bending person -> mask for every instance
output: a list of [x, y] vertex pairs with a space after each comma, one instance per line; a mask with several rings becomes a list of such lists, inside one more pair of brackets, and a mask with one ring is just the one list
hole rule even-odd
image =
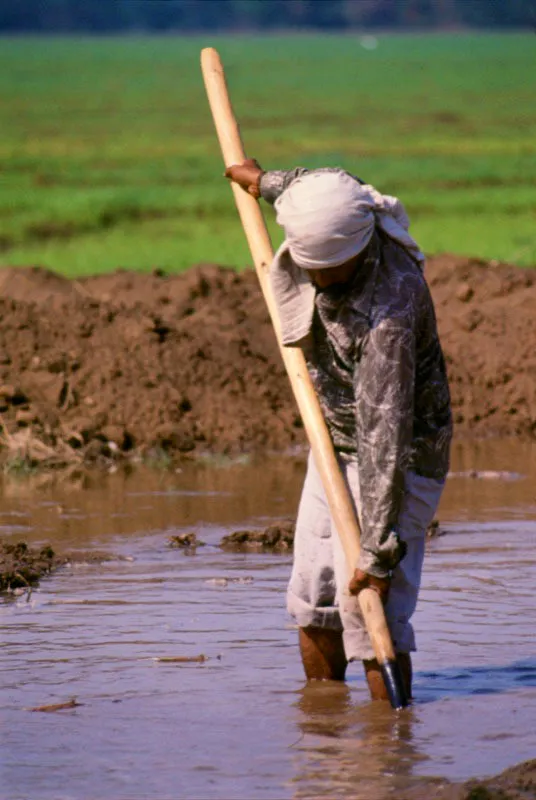
[[344, 679], [348, 661], [362, 660], [373, 699], [388, 697], [361, 614], [347, 597], [369, 587], [377, 591], [385, 602], [385, 612], [409, 697], [411, 693], [411, 652], [417, 648], [411, 622], [420, 586], [426, 531], [437, 508], [448, 469], [452, 424], [448, 384], [432, 300], [423, 274], [424, 256], [408, 232], [409, 222], [402, 204], [340, 169], [263, 171], [256, 161], [229, 167], [225, 175], [255, 196], [274, 204], [286, 237], [271, 263], [270, 278], [279, 316], [284, 346], [301, 346], [362, 530], [360, 557], [349, 584], [344, 555], [330, 515], [325, 494], [312, 458], [309, 462], [297, 518], [293, 568], [287, 595], [288, 610], [298, 623], [301, 654], [307, 679]]

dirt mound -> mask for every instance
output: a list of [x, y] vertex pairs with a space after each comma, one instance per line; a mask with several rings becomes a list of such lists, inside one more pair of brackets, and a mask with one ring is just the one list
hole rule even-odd
[[536, 272], [491, 262], [440, 255], [429, 262], [427, 276], [436, 306], [439, 328], [448, 368], [457, 434], [518, 436], [528, 438], [536, 438]]
[[14, 544], [0, 540], [0, 592], [12, 592], [18, 589], [28, 589], [36, 585], [41, 577], [50, 573], [66, 562], [66, 558], [57, 556], [50, 546], [46, 546], [40, 549], [30, 548], [24, 541]]
[[[158, 271], [148, 274], [123, 271], [73, 282], [40, 268], [0, 269], [0, 403], [4, 450], [32, 460], [112, 457], [126, 451], [164, 451], [172, 455], [231, 454], [257, 450], [285, 450], [304, 443], [304, 434], [276, 346], [269, 318], [253, 270], [240, 274], [211, 265], [194, 267], [186, 274], [167, 276]], [[450, 376], [457, 435], [536, 437], [536, 273], [508, 266], [447, 256], [431, 259], [426, 270], [435, 303]]]

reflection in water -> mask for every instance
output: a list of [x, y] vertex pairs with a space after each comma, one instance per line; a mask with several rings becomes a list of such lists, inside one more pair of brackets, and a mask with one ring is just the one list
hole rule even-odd
[[296, 747], [296, 775], [292, 783], [294, 798], [352, 797], [356, 800], [393, 796], [415, 782], [413, 769], [416, 762], [427, 757], [418, 753], [413, 737], [414, 711], [411, 707], [395, 714], [385, 703], [357, 702], [349, 687], [330, 683], [304, 686], [296, 705], [299, 713], [297, 723], [303, 735]]
[[38, 475], [28, 481], [0, 476], [0, 526], [6, 524], [6, 534], [16, 521], [27, 541], [53, 540], [58, 547], [84, 547], [85, 543], [110, 541], [113, 536], [142, 535], [164, 529], [173, 532], [186, 526], [201, 531], [214, 526], [222, 533], [224, 526], [263, 522], [295, 514], [297, 503], [305, 469], [304, 459], [288, 459], [244, 465], [240, 464], [220, 469], [189, 466], [178, 472], [148, 470], [142, 467], [105, 476], [97, 472], [83, 475], [84, 489], [79, 488], [77, 473], [73, 476]]
[[338, 738], [348, 730], [349, 722], [349, 715], [353, 707], [350, 688], [348, 684], [331, 681], [306, 683], [300, 691], [298, 700], [295, 705], [300, 714], [298, 721], [301, 730], [304, 735], [311, 734], [322, 736]]
[[[138, 471], [87, 477], [85, 488], [52, 480], [41, 486], [5, 480], [0, 498], [0, 529], [10, 541], [49, 542], [57, 549], [105, 550], [129, 559], [68, 567], [45, 581], [31, 597], [0, 605], [2, 628], [0, 707], [2, 718], [2, 787], [9, 786], [10, 800], [83, 800], [93, 795], [111, 800], [182, 799], [285, 800], [293, 798], [362, 798], [411, 797], [442, 779], [458, 780], [495, 773], [535, 754], [536, 687], [534, 581], [536, 526], [536, 448], [484, 444], [473, 450], [458, 444], [453, 453], [453, 471], [510, 470], [528, 476], [512, 483], [452, 477], [447, 486], [438, 515], [447, 534], [428, 541], [421, 598], [415, 620], [419, 649], [415, 659], [415, 705], [395, 715], [386, 704], [369, 702], [360, 664], [351, 668], [348, 685], [320, 684], [304, 687], [295, 631], [285, 627], [284, 597], [291, 556], [223, 553], [217, 545], [222, 536], [239, 527], [265, 526], [270, 520], [294, 515], [305, 465], [300, 459], [215, 470], [189, 468], [179, 473]], [[193, 530], [207, 543], [192, 556], [168, 547], [168, 536]], [[83, 705], [57, 714], [30, 714], [24, 708], [67, 701], [73, 696]], [[207, 655], [205, 663], [155, 663], [153, 657]]]
[[[451, 469], [452, 477], [447, 482], [438, 513], [441, 520], [459, 519], [467, 519], [471, 521], [526, 517], [536, 520], [536, 443], [520, 443], [513, 440], [498, 442], [493, 441], [471, 442], [459, 441], [454, 443], [451, 455]], [[491, 478], [474, 478], [462, 477], [476, 471], [481, 471], [485, 474], [507, 472], [520, 476], [515, 479], [498, 480]]]

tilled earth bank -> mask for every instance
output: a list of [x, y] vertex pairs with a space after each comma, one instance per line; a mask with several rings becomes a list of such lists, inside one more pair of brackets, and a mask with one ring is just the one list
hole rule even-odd
[[[240, 273], [209, 265], [196, 267], [181, 275], [145, 274], [123, 271], [73, 282], [40, 268], [7, 268], [0, 270], [0, 407], [3, 453], [35, 461], [64, 462], [80, 458], [87, 460], [131, 452], [169, 453], [173, 457], [194, 457], [205, 453], [230, 455], [254, 451], [282, 451], [304, 444], [304, 434], [277, 348], [254, 271]], [[449, 370], [457, 436], [536, 438], [536, 272], [500, 264], [444, 255], [429, 260], [426, 272], [436, 306], [441, 336]]]
[[536, 795], [536, 760], [531, 760], [517, 765], [506, 770], [498, 775], [481, 781], [477, 780], [471, 780], [461, 785], [446, 784], [435, 788], [428, 786], [420, 790], [413, 790], [408, 794], [400, 795], [400, 800], [532, 800]]

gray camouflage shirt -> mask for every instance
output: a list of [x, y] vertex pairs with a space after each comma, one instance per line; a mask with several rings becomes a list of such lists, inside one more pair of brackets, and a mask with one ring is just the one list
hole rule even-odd
[[[449, 391], [444, 360], [438, 336], [434, 308], [427, 284], [419, 266], [404, 249], [378, 229], [367, 247], [363, 265], [348, 283], [333, 285], [316, 293], [312, 331], [304, 346], [306, 360], [335, 448], [344, 457], [357, 459], [361, 499], [361, 555], [358, 567], [382, 578], [401, 560], [404, 550], [395, 532], [405, 486], [406, 470], [442, 481], [447, 475], [452, 427]], [[264, 173], [260, 185], [262, 197], [272, 204], [296, 177], [308, 171], [300, 168], [288, 172], [274, 171]]]

